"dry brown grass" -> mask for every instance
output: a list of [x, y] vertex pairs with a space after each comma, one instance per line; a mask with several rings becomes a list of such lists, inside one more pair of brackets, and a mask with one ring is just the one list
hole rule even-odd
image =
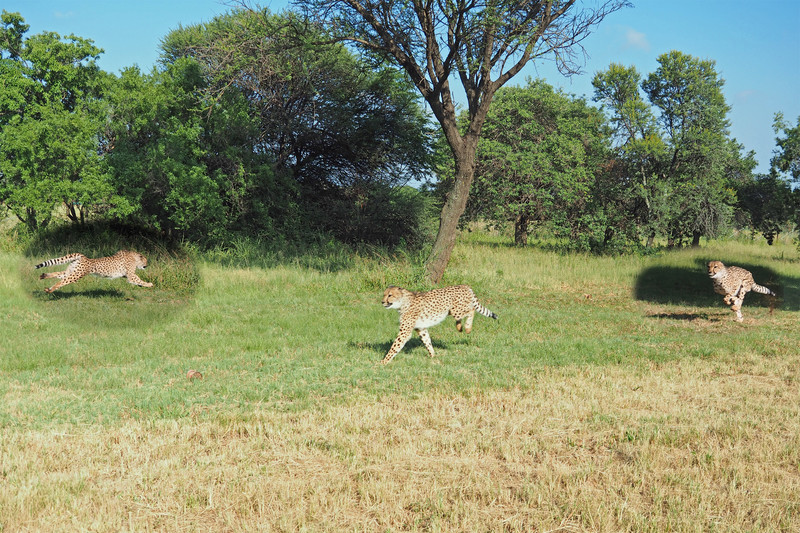
[[363, 397], [350, 404], [292, 413], [259, 410], [248, 420], [235, 413], [201, 411], [180, 421], [128, 421], [112, 426], [94, 425], [24, 432], [4, 430], [0, 435], [0, 531], [564, 531], [797, 531], [800, 527], [800, 392], [797, 380], [798, 354], [710, 361], [687, 359], [633, 369], [629, 367], [564, 367], [543, 370], [527, 387], [501, 391], [481, 391], [450, 397], [438, 394], [407, 401], [395, 395], [372, 401]]

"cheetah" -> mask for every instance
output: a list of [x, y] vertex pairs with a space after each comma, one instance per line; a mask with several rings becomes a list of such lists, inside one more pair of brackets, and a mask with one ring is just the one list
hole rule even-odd
[[757, 284], [750, 272], [742, 268], [734, 266], [726, 267], [721, 261], [710, 261], [707, 266], [709, 276], [713, 281], [715, 293], [724, 295], [723, 301], [726, 305], [730, 305], [732, 310], [736, 313], [736, 322], [743, 322], [743, 317], [741, 311], [741, 307], [746, 293], [752, 290], [758, 293], [775, 296], [775, 293], [768, 288]]
[[147, 265], [147, 259], [137, 251], [121, 250], [112, 256], [92, 259], [80, 253], [74, 253], [58, 258], [47, 260], [35, 266], [36, 269], [56, 265], [69, 263], [68, 268], [64, 271], [41, 274], [40, 279], [59, 278], [58, 282], [50, 288], [45, 289], [45, 292], [50, 293], [68, 284], [76, 282], [86, 275], [90, 274], [113, 279], [121, 277], [126, 277], [129, 283], [144, 287], [153, 287], [152, 283], [144, 281], [137, 276], [136, 269], [144, 269]]
[[411, 336], [413, 331], [417, 331], [430, 356], [435, 356], [427, 328], [440, 324], [450, 314], [456, 319], [456, 330], [470, 333], [475, 311], [487, 317], [498, 319], [494, 313], [480, 304], [470, 287], [466, 285], [457, 285], [432, 290], [425, 292], [415, 292], [396, 286], [390, 286], [385, 290], [382, 303], [386, 309], [398, 309], [400, 324], [399, 334], [381, 363], [388, 364], [402, 349]]

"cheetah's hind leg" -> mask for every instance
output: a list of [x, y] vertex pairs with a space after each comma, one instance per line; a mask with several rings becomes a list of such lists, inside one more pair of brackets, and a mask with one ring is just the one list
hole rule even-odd
[[736, 299], [731, 306], [731, 309], [735, 312], [736, 316], [736, 321], [738, 322], [742, 322], [743, 320], [743, 316], [741, 312], [742, 303], [743, 303], [742, 299], [740, 298], [741, 299]]
[[51, 287], [43, 290], [47, 293], [51, 293], [55, 291], [68, 284], [72, 283], [72, 281], [64, 281], [63, 279]]
[[435, 357], [435, 355], [432, 344], [430, 336], [427, 329], [419, 329], [418, 332], [419, 336], [428, 352], [430, 357]]

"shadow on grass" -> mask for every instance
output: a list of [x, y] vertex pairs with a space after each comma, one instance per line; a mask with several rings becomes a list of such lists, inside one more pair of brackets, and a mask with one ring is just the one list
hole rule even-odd
[[[727, 266], [738, 266], [750, 271], [753, 275], [756, 283], [767, 287], [777, 294], [777, 299], [751, 291], [747, 294], [744, 305], [767, 307], [774, 305], [778, 308], [791, 311], [800, 310], [800, 278], [782, 276], [767, 266], [738, 262], [732, 258], [721, 257], [694, 259], [694, 267], [662, 266], [654, 266], [646, 269], [639, 274], [634, 285], [634, 296], [637, 300], [660, 304], [708, 307], [723, 305], [722, 296], [714, 292], [713, 283], [707, 273], [707, 262], [713, 260], [720, 260]], [[690, 320], [697, 318], [709, 318], [702, 313], [696, 315], [689, 313], [676, 315], [665, 313], [663, 317]]]
[[66, 291], [60, 289], [48, 294], [44, 290], [32, 292], [32, 295], [35, 299], [44, 301], [49, 300], [55, 300], [68, 299], [78, 297], [106, 299], [112, 298], [115, 299], [123, 299], [126, 295], [122, 291], [115, 289], [92, 289], [81, 291]]
[[651, 318], [659, 318], [684, 321], [689, 321], [700, 320], [712, 322], [717, 322], [722, 320], [718, 315], [712, 316], [707, 313], [656, 313], [648, 315]]
[[[368, 349], [380, 354], [382, 359], [388, 352], [395, 339], [393, 338], [387, 342], [355, 342], [351, 341], [347, 344], [352, 348], [363, 349]], [[415, 334], [406, 344], [403, 348], [400, 353], [413, 352], [420, 351], [421, 354], [428, 358], [428, 354], [421, 340]], [[450, 343], [439, 341], [432, 339], [432, 343], [434, 350], [438, 355], [439, 350], [445, 351], [449, 349]]]

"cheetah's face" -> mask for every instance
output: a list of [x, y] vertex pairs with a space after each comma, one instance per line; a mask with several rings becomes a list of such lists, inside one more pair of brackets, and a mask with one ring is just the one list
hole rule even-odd
[[708, 274], [711, 279], [716, 278], [720, 276], [724, 273], [725, 267], [723, 263], [719, 261], [710, 261], [707, 266], [708, 270]]
[[388, 309], [399, 309], [405, 298], [405, 291], [401, 287], [391, 286], [385, 290], [382, 302], [383, 306]]

